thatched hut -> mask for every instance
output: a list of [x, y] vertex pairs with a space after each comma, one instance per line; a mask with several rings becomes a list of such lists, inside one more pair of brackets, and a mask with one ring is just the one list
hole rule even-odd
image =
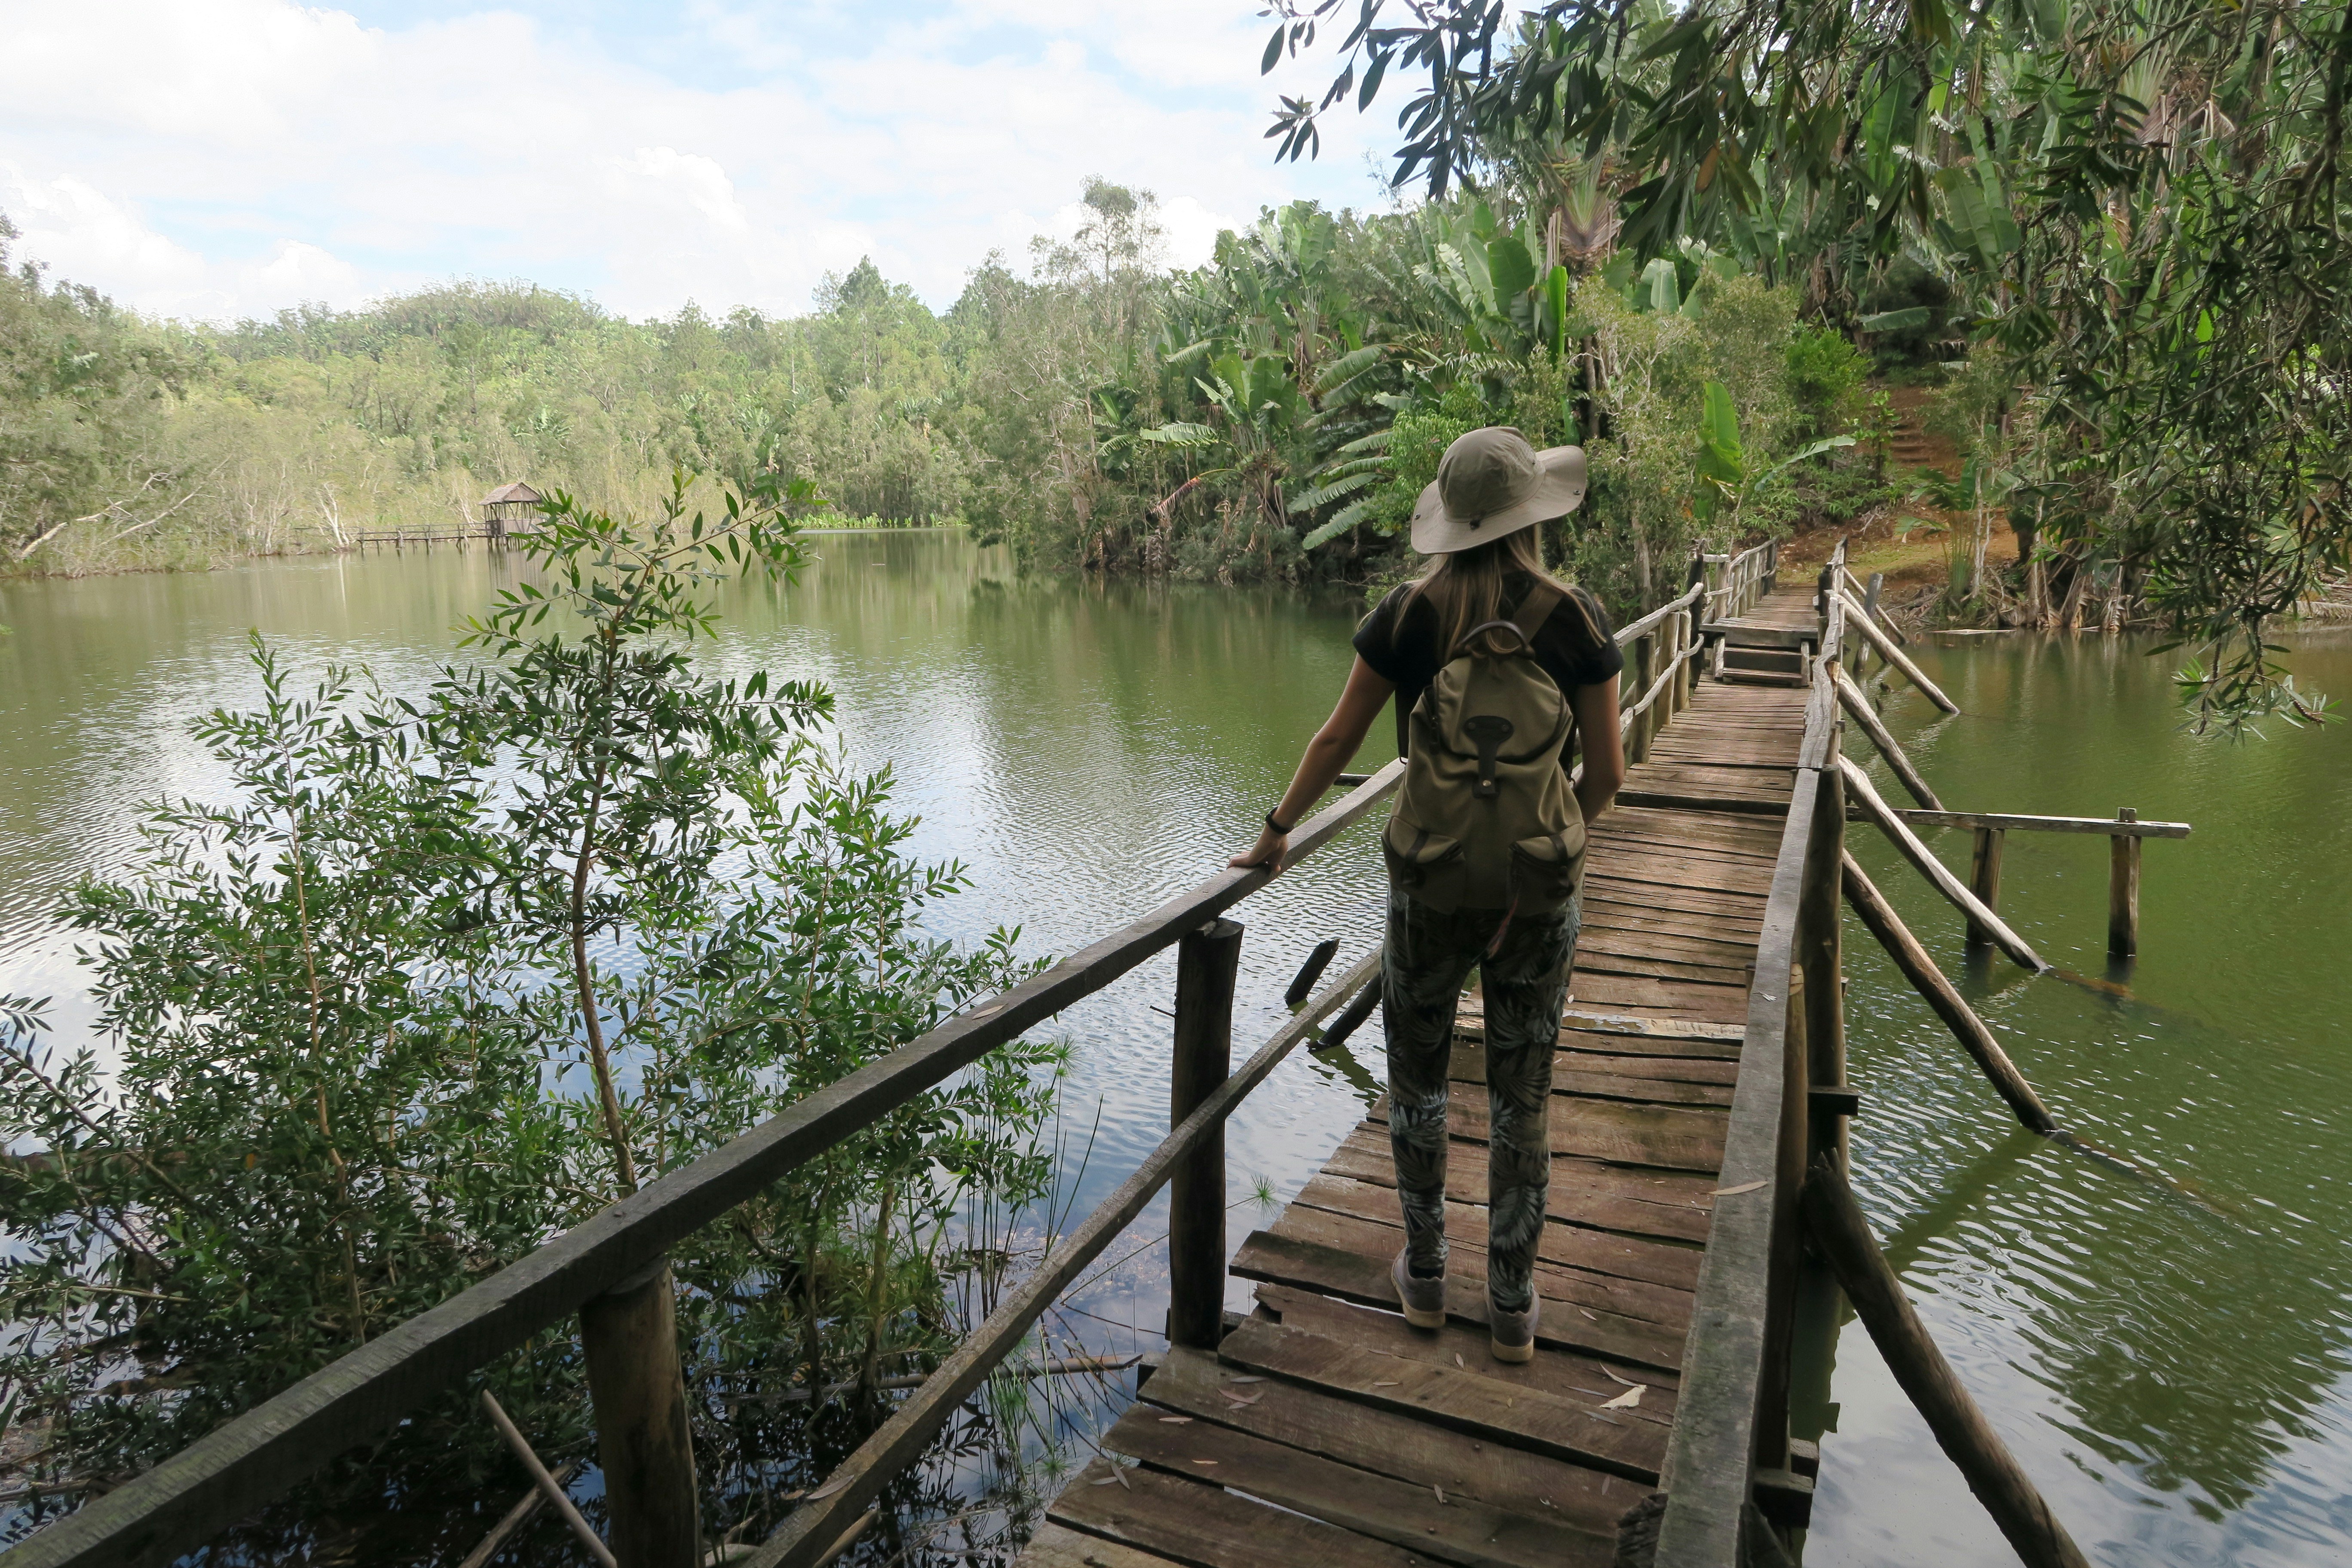
[[504, 539], [511, 532], [530, 531], [541, 517], [542, 496], [526, 483], [515, 480], [494, 490], [482, 501], [483, 520], [488, 537]]

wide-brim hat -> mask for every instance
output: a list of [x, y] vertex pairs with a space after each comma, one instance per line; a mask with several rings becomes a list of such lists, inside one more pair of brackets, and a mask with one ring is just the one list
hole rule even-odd
[[1588, 489], [1584, 450], [1572, 445], [1537, 451], [1516, 429], [1487, 427], [1468, 432], [1451, 444], [1441, 460], [1436, 479], [1422, 491], [1412, 516], [1412, 548], [1423, 554], [1444, 554], [1466, 550], [1577, 510]]

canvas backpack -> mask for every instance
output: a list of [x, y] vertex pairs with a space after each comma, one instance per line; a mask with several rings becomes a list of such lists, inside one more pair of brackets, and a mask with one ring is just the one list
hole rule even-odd
[[1563, 597], [1558, 590], [1538, 583], [1512, 620], [1486, 621], [1464, 637], [1411, 711], [1407, 768], [1383, 840], [1392, 884], [1439, 910], [1494, 909], [1533, 914], [1564, 908], [1577, 889], [1585, 844], [1584, 821], [1567, 778], [1563, 753], [1574, 731], [1574, 715], [1567, 696], [1532, 656], [1533, 635]]

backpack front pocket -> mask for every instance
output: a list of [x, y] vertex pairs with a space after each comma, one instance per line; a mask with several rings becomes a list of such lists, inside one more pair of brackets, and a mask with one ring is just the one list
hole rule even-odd
[[1581, 867], [1582, 852], [1569, 850], [1561, 835], [1548, 835], [1517, 840], [1511, 849], [1511, 877], [1517, 909], [1525, 912], [1547, 912], [1565, 907], [1578, 891]]
[[1400, 817], [1391, 817], [1381, 840], [1391, 884], [1442, 910], [1451, 908], [1458, 900], [1460, 878], [1465, 859], [1465, 847], [1457, 838], [1432, 833]]

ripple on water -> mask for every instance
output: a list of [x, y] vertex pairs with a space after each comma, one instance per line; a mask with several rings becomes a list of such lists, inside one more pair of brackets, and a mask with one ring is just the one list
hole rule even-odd
[[[2194, 837], [2147, 847], [2143, 955], [2126, 1000], [1963, 957], [1956, 918], [1869, 834], [1854, 850], [2067, 1124], [2206, 1194], [2205, 1208], [2023, 1133], [1927, 1009], [1851, 921], [1847, 932], [1857, 1190], [1937, 1339], [2062, 1516], [2101, 1563], [2338, 1563], [2352, 1558], [2352, 1424], [2346, 1372], [2352, 1219], [2340, 1130], [2352, 1111], [2352, 1043], [2343, 1027], [2343, 957], [2352, 939], [2352, 741], [2338, 728], [2232, 748], [2178, 735], [2162, 665], [2113, 644], [2011, 640], [1920, 655], [1969, 711], [1941, 720], [1906, 692], [1889, 702], [1889, 720], [1946, 798], [1966, 807], [2188, 819]], [[965, 941], [1017, 923], [1024, 952], [1065, 955], [1199, 880], [1253, 836], [1349, 667], [1349, 605], [1249, 592], [1024, 583], [957, 537], [834, 537], [800, 586], [731, 590], [714, 668], [821, 679], [840, 700], [834, 735], [857, 766], [893, 765], [919, 856], [965, 861], [974, 888], [931, 911], [930, 929]], [[63, 1033], [87, 1026], [55, 900], [76, 878], [128, 865], [141, 798], [218, 792], [223, 780], [184, 727], [207, 707], [252, 701], [245, 629], [259, 626], [307, 672], [326, 658], [365, 658], [396, 683], [421, 684], [453, 649], [446, 627], [504, 579], [489, 557], [443, 553], [267, 565], [200, 576], [0, 586], [0, 988], [59, 992]], [[1856, 1328], [1837, 1342], [1830, 1432], [1808, 1565], [1988, 1565], [2013, 1561]], [[1164, 1131], [1171, 957], [1163, 954], [1050, 1025], [1073, 1045], [1059, 1166], [1066, 1196], [1083, 1213]], [[1279, 993], [1316, 940], [1339, 936], [1343, 964], [1376, 939], [1382, 884], [1370, 831], [1362, 830], [1247, 900], [1236, 1049], [1249, 1049], [1285, 1017]], [[1296, 1055], [1247, 1102], [1228, 1133], [1232, 1240], [1258, 1225], [1254, 1180], [1287, 1197], [1360, 1117], [1381, 1063], [1367, 1034], [1361, 1070]], [[2002, 910], [2044, 953], [2102, 977], [2106, 846], [2096, 837], [2010, 836]], [[1055, 1324], [1099, 1349], [1145, 1344], [1166, 1302], [1155, 1210], [1107, 1258], [1143, 1247]], [[2352, 689], [2352, 650], [2298, 650], [2297, 678], [2326, 689]], [[1939, 852], [1965, 866], [1966, 840], [1947, 834]]]

